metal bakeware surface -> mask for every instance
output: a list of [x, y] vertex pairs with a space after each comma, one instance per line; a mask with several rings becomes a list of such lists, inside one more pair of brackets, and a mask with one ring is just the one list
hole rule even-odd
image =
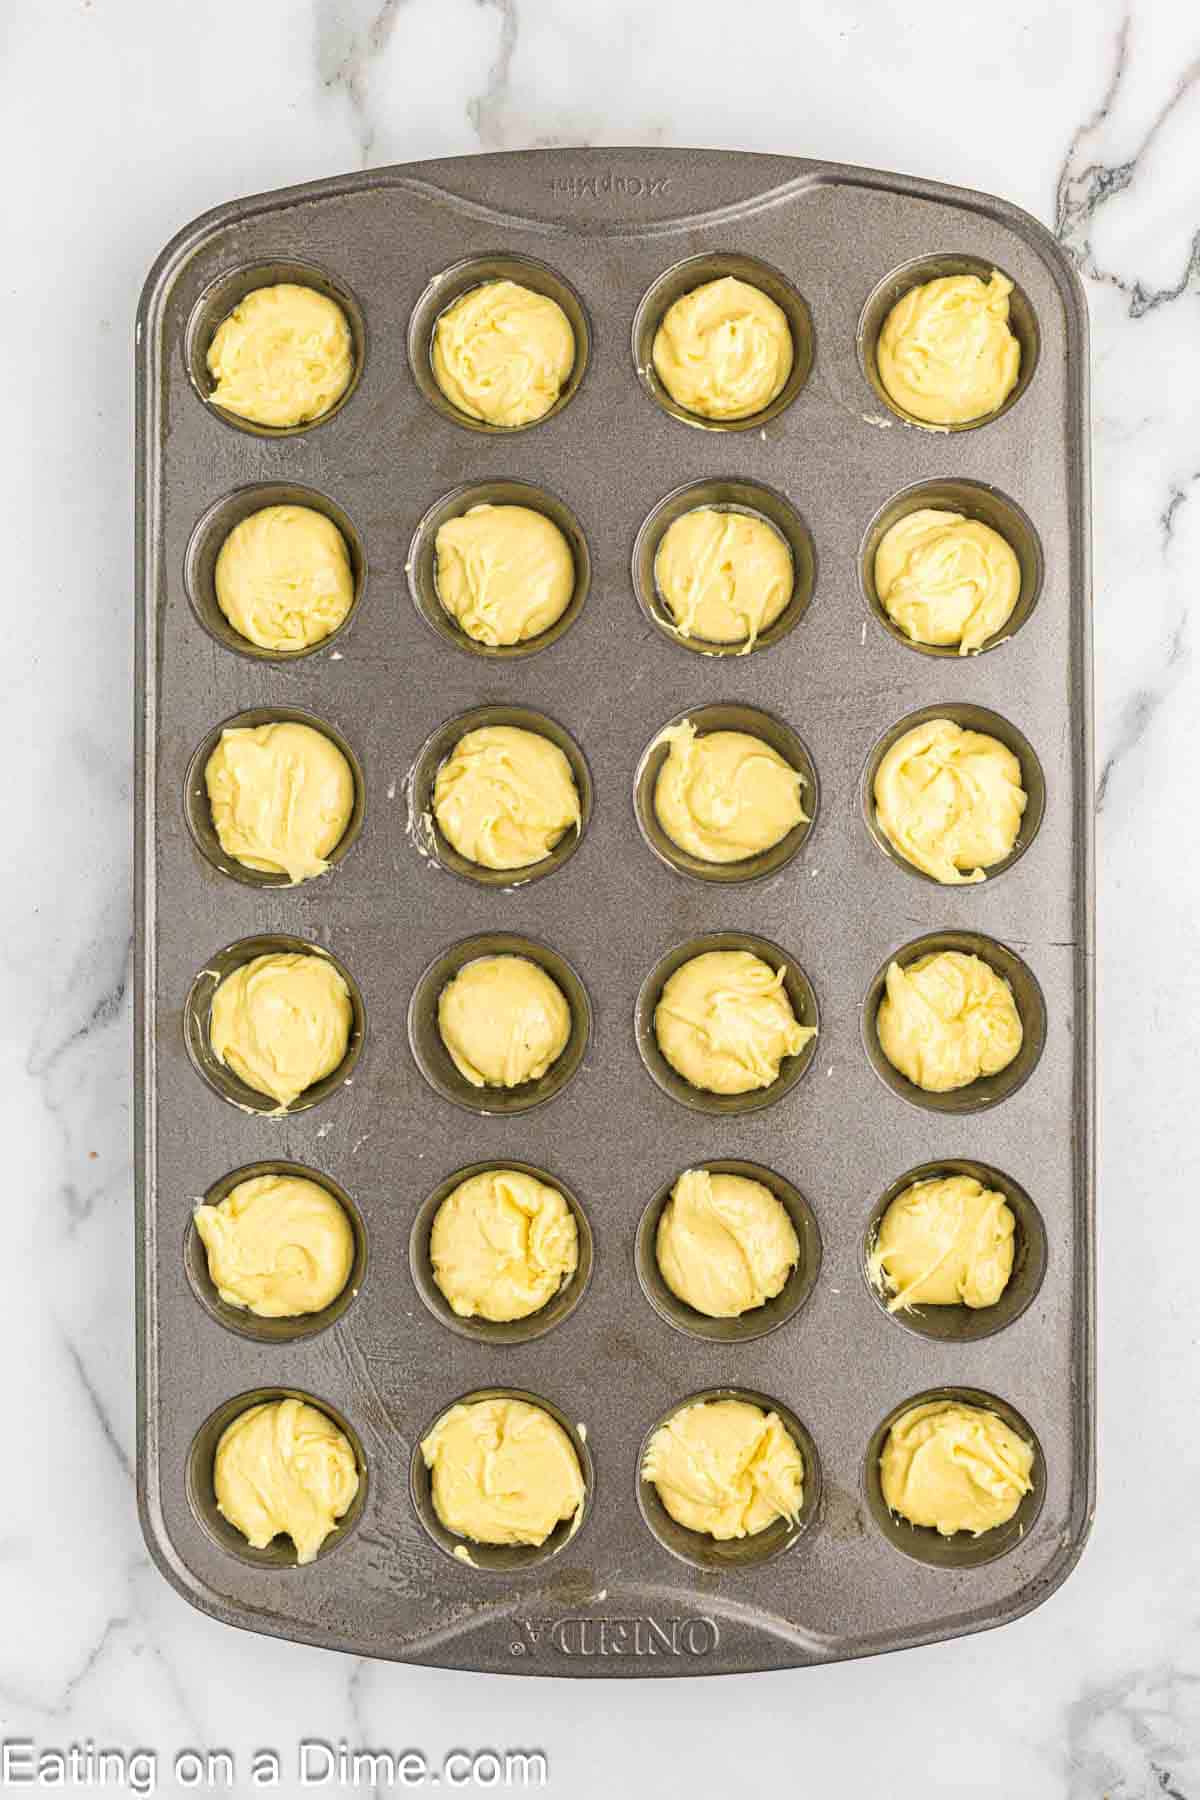
[[[811, 1664], [969, 1633], [1025, 1613], [1059, 1585], [1083, 1548], [1093, 1504], [1091, 705], [1086, 313], [1078, 281], [1045, 229], [999, 200], [918, 180], [813, 162], [717, 152], [562, 150], [389, 168], [229, 204], [183, 230], [153, 267], [138, 319], [139, 601], [137, 1036], [140, 1498], [145, 1535], [162, 1570], [197, 1607], [235, 1625], [367, 1655], [512, 1673], [662, 1676]], [[685, 1108], [650, 1079], [635, 1042], [635, 999], [648, 972], [680, 942], [714, 932], [748, 933], [783, 947], [812, 981], [821, 1023], [814, 1063], [777, 1104], [732, 1117]], [[579, 848], [546, 878], [504, 889], [464, 879], [423, 853], [407, 822], [406, 779], [423, 746], [446, 723], [482, 705], [531, 709], [559, 723], [587, 760], [595, 801]], [[407, 1009], [422, 971], [460, 940], [498, 931], [544, 943], [579, 973], [592, 1009], [585, 1063], [567, 1089], [533, 1110], [502, 1116], [465, 1111], [431, 1089], [409, 1049]], [[763, 880], [714, 884], [674, 870], [641, 837], [633, 800], [638, 762], [656, 730], [687, 708], [755, 707], [798, 734], [820, 780], [820, 814], [795, 856]], [[1029, 741], [1044, 777], [1044, 815], [1028, 853], [979, 886], [940, 889], [885, 856], [863, 820], [862, 773], [883, 732], [933, 704], [989, 708]], [[892, 952], [933, 933], [975, 934], [1018, 955], [1045, 1001], [1045, 1053], [1017, 1093], [986, 1110], [931, 1111], [885, 1085], [864, 1052], [863, 1004], [876, 972]], [[808, 1300], [770, 1333], [727, 1340], [679, 1329], [641, 1291], [635, 1252], [642, 1213], [681, 1168], [725, 1158], [772, 1170], [810, 1205], [824, 1254]], [[587, 1521], [554, 1555], [497, 1571], [453, 1561], [419, 1518], [411, 1479], [415, 1441], [446, 1403], [496, 1387], [540, 1396], [585, 1430], [594, 1483]], [[591, 1284], [551, 1331], [505, 1342], [450, 1330], [413, 1284], [409, 1247], [418, 1210], [455, 1170], [487, 1161], [527, 1163], [564, 1181], [592, 1227]], [[186, 822], [185, 783], [194, 751], [222, 719], [273, 706], [312, 714], [345, 735], [364, 771], [362, 830], [337, 869], [294, 890], [231, 879], [201, 851]], [[304, 938], [335, 954], [360, 986], [366, 1027], [354, 1075], [309, 1109], [276, 1119], [238, 1108], [202, 1080], [184, 1047], [183, 1007], [197, 973], [230, 944], [267, 933]], [[996, 1170], [1028, 1197], [1045, 1229], [1045, 1270], [1030, 1302], [991, 1336], [923, 1335], [889, 1318], [863, 1277], [864, 1245], [883, 1195], [905, 1171], [963, 1161]], [[405, 563], [424, 516], [459, 487], [527, 482], [568, 508], [588, 548], [591, 586], [570, 628], [530, 656], [483, 658], [428, 627], [412, 596]], [[674, 642], [639, 599], [633, 547], [655, 506], [684, 486], [749, 482], [785, 499], [812, 537], [812, 596], [790, 629], [752, 655], [701, 657]], [[363, 1290], [324, 1330], [260, 1338], [230, 1329], [201, 1293], [187, 1255], [192, 1205], [230, 1173], [264, 1160], [297, 1163], [338, 1183], [366, 1233]], [[646, 1430], [690, 1395], [729, 1388], [769, 1397], [804, 1424], [819, 1468], [819, 1503], [785, 1556], [685, 1556], [661, 1539], [636, 1466]], [[236, 654], [188, 591], [194, 534], [219, 503], [255, 485], [316, 492], [354, 528], [360, 597], [337, 640], [292, 659]], [[773, 270], [807, 309], [812, 368], [787, 405], [753, 429], [695, 429], [665, 408], [637, 358], [648, 292], [675, 296], [686, 258], [705, 276], [742, 257]], [[589, 352], [576, 391], [547, 421], [512, 434], [468, 429], [430, 401], [421, 345], [444, 271], [454, 293], [469, 261], [550, 271], [584, 310]], [[1029, 525], [1021, 560], [1038, 579], [1007, 638], [970, 657], [921, 655], [884, 628], [862, 568], [864, 543], [893, 500], [948, 490]], [[237, 1398], [309, 1394], [351, 1427], [367, 1478], [360, 1508], [313, 1565], [239, 1554], [210, 1507], [213, 1425]], [[1039, 1492], [999, 1543], [963, 1554], [882, 1516], [868, 1448], [905, 1400], [946, 1390], [991, 1396], [1037, 1436]], [[909, 280], [954, 267], [1000, 267], [1017, 283], [1016, 319], [1031, 376], [1012, 405], [976, 429], [932, 432], [893, 417], [876, 390], [871, 330]], [[294, 434], [244, 430], [204, 402], [203, 334], [248, 287], [298, 269], [351, 305], [360, 364], [355, 389], [329, 419]]]

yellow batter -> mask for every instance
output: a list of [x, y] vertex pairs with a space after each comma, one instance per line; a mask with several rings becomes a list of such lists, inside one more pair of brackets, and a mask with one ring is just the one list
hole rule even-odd
[[205, 781], [215, 829], [223, 851], [247, 867], [272, 874], [286, 874], [294, 884], [323, 873], [328, 866], [326, 858], [343, 837], [353, 809], [355, 792], [351, 767], [340, 749], [322, 733], [301, 722], [281, 721], [252, 727], [225, 729], [205, 768]]
[[1013, 1268], [1015, 1218], [1002, 1194], [985, 1188], [972, 1176], [957, 1175], [918, 1181], [895, 1198], [881, 1220], [869, 1261], [870, 1278], [888, 1297], [888, 1310], [893, 1313], [925, 1305], [944, 1306], [961, 1304], [974, 1309], [995, 1306], [1007, 1286]]
[[728, 863], [758, 855], [773, 847], [807, 817], [802, 804], [803, 776], [763, 740], [739, 731], [713, 731], [698, 736], [690, 720], [664, 730], [654, 742], [671, 746], [655, 784], [654, 803], [656, 817], [664, 832], [680, 849], [708, 863]]
[[816, 1034], [815, 1028], [798, 1024], [783, 984], [784, 969], [775, 970], [754, 954], [739, 950], [706, 951], [683, 964], [665, 983], [654, 1017], [656, 1039], [666, 1060], [692, 1087], [721, 1094], [739, 1094], [773, 1085], [784, 1057], [797, 1055]]
[[887, 971], [885, 996], [878, 1009], [877, 1032], [885, 1056], [902, 1075], [927, 1092], [943, 1092], [963, 1088], [979, 1078], [996, 1074], [1009, 1065], [1020, 1050], [1024, 1029], [1008, 982], [979, 957], [953, 950], [924, 955], [903, 969], [894, 960]]
[[976, 1537], [1009, 1521], [1032, 1486], [1033, 1448], [991, 1410], [959, 1402], [935, 1401], [912, 1407], [891, 1426], [880, 1460], [882, 1494], [890, 1510], [917, 1526], [931, 1527], [947, 1538], [964, 1531]]
[[759, 636], [780, 616], [793, 596], [794, 574], [791, 550], [782, 535], [757, 515], [702, 506], [678, 517], [663, 535], [654, 562], [655, 585], [680, 637], [742, 646], [741, 654], [752, 650]]
[[1027, 800], [1019, 758], [992, 736], [962, 728], [945, 718], [926, 721], [905, 733], [885, 754], [875, 775], [874, 790], [877, 822], [883, 834], [905, 860], [940, 883], [950, 885], [984, 881], [985, 869], [1005, 859], [1014, 850]]
[[1013, 389], [1019, 374], [1021, 346], [1009, 327], [1009, 298], [1013, 283], [995, 270], [986, 284], [976, 275], [944, 276], [910, 289], [890, 310], [877, 343], [877, 365], [884, 388], [899, 407], [924, 423], [946, 425], [972, 422], [994, 412]]
[[580, 801], [571, 766], [562, 750], [541, 733], [513, 726], [484, 726], [464, 734], [437, 772], [432, 805], [440, 832], [460, 855], [484, 867], [500, 870], [524, 868], [543, 860], [568, 831], [581, 827]]
[[198, 1205], [193, 1218], [206, 1250], [209, 1273], [223, 1302], [266, 1318], [293, 1317], [321, 1312], [339, 1296], [349, 1279], [354, 1257], [354, 1235], [344, 1209], [332, 1195], [315, 1181], [291, 1174], [265, 1174], [242, 1181], [217, 1205]]
[[540, 1078], [566, 1047], [572, 1025], [569, 1005], [557, 983], [536, 963], [520, 955], [504, 954], [479, 958], [466, 964], [441, 992], [438, 1004], [438, 1023], [443, 1042], [457, 1069], [472, 1086], [515, 1087]]
[[468, 636], [488, 646], [511, 646], [542, 634], [560, 618], [572, 599], [576, 581], [575, 561], [565, 535], [547, 516], [533, 509], [515, 505], [493, 506], [485, 502], [446, 522], [437, 530], [435, 587], [442, 606]]
[[469, 290], [439, 316], [433, 337], [432, 362], [437, 383], [449, 402], [472, 419], [511, 429], [532, 423], [551, 411], [572, 371], [576, 354], [575, 338], [567, 315], [553, 299], [510, 280], [495, 280]]
[[255, 1405], [237, 1416], [222, 1434], [215, 1455], [213, 1475], [216, 1501], [220, 1513], [257, 1549], [265, 1549], [278, 1534], [292, 1537], [299, 1565], [309, 1564], [357, 1495], [359, 1479], [354, 1450], [343, 1432], [318, 1408], [293, 1398]]
[[715, 1318], [735, 1318], [780, 1294], [799, 1259], [800, 1243], [785, 1207], [767, 1187], [749, 1177], [700, 1169], [686, 1170], [676, 1182], [660, 1218], [656, 1236], [656, 1258], [665, 1283], [678, 1298], [702, 1314]]
[[290, 283], [256, 289], [238, 303], [217, 329], [207, 355], [207, 367], [216, 385], [210, 396], [212, 402], [255, 424], [284, 428], [314, 421], [329, 411], [343, 395], [353, 375], [353, 342], [345, 313], [336, 302], [310, 288]]
[[730, 275], [707, 283], [680, 297], [669, 307], [655, 335], [652, 354], [657, 376], [678, 405], [697, 415], [716, 420], [738, 420], [763, 411], [784, 387], [792, 369], [794, 350], [788, 319], [780, 307], [761, 290]]
[[457, 1316], [499, 1322], [523, 1319], [541, 1310], [576, 1271], [578, 1260], [577, 1221], [561, 1192], [527, 1173], [500, 1167], [471, 1177], [455, 1188], [438, 1209], [430, 1236], [430, 1256], [436, 1283]]
[[778, 1417], [745, 1400], [728, 1399], [698, 1402], [682, 1409], [661, 1425], [650, 1440], [643, 1463], [642, 1477], [653, 1484], [668, 1514], [687, 1529], [724, 1541], [756, 1535], [781, 1517], [795, 1524], [803, 1501], [804, 1465], [799, 1448]]
[[584, 1477], [574, 1448], [564, 1429], [542, 1408], [514, 1398], [500, 1397], [452, 1406], [421, 1443], [421, 1454], [431, 1474], [432, 1499], [438, 1518], [450, 1533], [484, 1544], [541, 1545], [562, 1521], [579, 1519], [585, 1495]]
[[986, 524], [954, 512], [922, 507], [897, 521], [882, 537], [875, 555], [874, 578], [878, 599], [893, 622], [914, 642], [934, 646], [958, 646], [959, 654], [976, 652], [1006, 625], [1020, 596], [1021, 574], [1017, 556], [1005, 538]]
[[251, 1087], [277, 1101], [282, 1112], [307, 1089], [334, 1071], [346, 1056], [353, 1017], [348, 987], [333, 963], [319, 954], [288, 953], [263, 954], [236, 968], [221, 981], [212, 999], [209, 1040], [215, 1057]]
[[290, 504], [265, 507], [245, 518], [226, 538], [216, 560], [214, 579], [217, 603], [236, 632], [261, 648], [280, 651], [301, 651], [320, 643], [343, 623], [354, 600], [354, 578], [344, 538], [329, 518], [310, 508]]

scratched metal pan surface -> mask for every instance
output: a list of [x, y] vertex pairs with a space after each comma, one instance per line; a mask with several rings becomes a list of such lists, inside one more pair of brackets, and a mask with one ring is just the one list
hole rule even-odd
[[[234, 1625], [361, 1654], [506, 1673], [661, 1676], [812, 1664], [967, 1634], [1023, 1614], [1058, 1587], [1082, 1551], [1093, 1507], [1093, 1083], [1087, 319], [1078, 281], [1044, 228], [1003, 201], [933, 183], [816, 162], [710, 151], [532, 152], [396, 167], [230, 203], [183, 230], [152, 269], [138, 319], [138, 1029], [139, 1481], [144, 1532], [160, 1568], [197, 1607]], [[779, 947], [810, 979], [821, 1023], [815, 1058], [775, 1105], [732, 1115], [692, 1109], [651, 1078], [634, 1025], [639, 991], [660, 958], [705, 933], [746, 933]], [[544, 713], [579, 746], [594, 794], [580, 846], [545, 878], [506, 890], [444, 868], [409, 828], [406, 792], [422, 746], [449, 721], [484, 704]], [[409, 1002], [426, 967], [461, 940], [493, 932], [535, 939], [574, 968], [590, 1000], [591, 1034], [572, 1082], [535, 1109], [485, 1117], [434, 1091], [410, 1047]], [[664, 722], [701, 707], [758, 708], [801, 739], [819, 783], [820, 812], [795, 855], [754, 883], [716, 884], [673, 869], [642, 836], [633, 795], [641, 754]], [[880, 737], [910, 712], [984, 708], [1023, 735], [1039, 767], [1045, 810], [1025, 854], [983, 885], [942, 889], [886, 857], [863, 816], [863, 772]], [[409, 1264], [417, 1212], [461, 1167], [526, 1162], [563, 1182], [591, 1226], [591, 1283], [545, 1334], [499, 1343], [450, 1329]], [[424, 515], [463, 484], [529, 483], [565, 506], [586, 543], [591, 585], [569, 629], [530, 656], [471, 655], [422, 617], [405, 568]], [[362, 830], [330, 874], [294, 889], [231, 879], [184, 798], [193, 753], [231, 715], [282, 708], [312, 715], [340, 731], [362, 766]], [[584, 1433], [592, 1490], [583, 1528], [553, 1554], [492, 1569], [457, 1562], [434, 1537], [414, 1448], [444, 1406], [495, 1387], [536, 1395]], [[284, 1119], [238, 1108], [208, 1085], [188, 999], [195, 976], [240, 939], [281, 936], [325, 947], [357, 982], [365, 1025], [351, 1080]], [[635, 544], [658, 503], [691, 483], [742, 501], [756, 483], [811, 536], [812, 598], [778, 640], [747, 656], [698, 656], [659, 627], [637, 590]], [[863, 1007], [887, 958], [932, 933], [1005, 957], [1030, 1018], [1044, 1002], [1044, 1051], [1020, 1087], [984, 1110], [927, 1110], [885, 1083], [869, 1057]], [[644, 1268], [642, 1215], [684, 1167], [721, 1159], [764, 1166], [805, 1220], [807, 1296], [754, 1336], [682, 1330]], [[209, 1288], [188, 1226], [196, 1198], [262, 1161], [298, 1164], [337, 1185], [360, 1227], [358, 1293], [317, 1331], [248, 1333]], [[1006, 1182], [1023, 1225], [1019, 1297], [992, 1334], [914, 1329], [889, 1317], [864, 1278], [864, 1242], [882, 1199], [907, 1172], [963, 1163]], [[645, 1433], [686, 1396], [727, 1388], [767, 1397], [804, 1431], [810, 1469], [803, 1530], [724, 1556], [676, 1529], [637, 1482]], [[430, 402], [427, 330], [474, 258], [574, 295], [587, 364], [567, 404], [531, 430], [472, 430]], [[871, 381], [871, 333], [904, 285], [946, 269], [997, 267], [1011, 277], [1026, 378], [1013, 405], [978, 428], [934, 433], [895, 418]], [[893, 637], [863, 590], [859, 566], [892, 502], [914, 490], [1008, 522], [1027, 582], [1010, 636], [978, 656], [925, 655]], [[647, 333], [669, 297], [746, 257], [768, 266], [812, 366], [788, 405], [747, 430], [695, 430], [662, 407], [644, 370]], [[309, 1395], [348, 1427], [363, 1462], [361, 1501], [311, 1566], [247, 1551], [213, 1508], [210, 1458], [219, 1428], [250, 1396]], [[344, 523], [364, 582], [348, 626], [313, 654], [290, 660], [237, 654], [205, 596], [214, 543], [260, 496], [310, 491]], [[946, 1391], [988, 1396], [1037, 1439], [1036, 1492], [1009, 1532], [949, 1546], [888, 1517], [875, 1478], [881, 1427], [912, 1397]], [[271, 436], [233, 426], [203, 396], [203, 350], [218, 316], [252, 286], [290, 275], [327, 285], [350, 309], [359, 351], [357, 385], [334, 415], [310, 430]]]

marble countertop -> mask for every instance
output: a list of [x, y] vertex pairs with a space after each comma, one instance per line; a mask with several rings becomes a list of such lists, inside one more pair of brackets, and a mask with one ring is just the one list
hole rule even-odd
[[[1033, 1800], [1062, 1796], [1139, 1800], [1200, 1794], [1200, 1568], [1193, 1479], [1200, 1347], [1190, 1244], [1200, 969], [1195, 950], [1197, 847], [1193, 740], [1200, 695], [1192, 606], [1200, 544], [1200, 458], [1194, 426], [1200, 369], [1200, 23], [1186, 6], [1017, 0], [1010, 5], [761, 0], [463, 0], [14, 0], [0, 28], [0, 114], [7, 228], [0, 315], [8, 403], [0, 456], [9, 522], [6, 699], [12, 863], [0, 909], [8, 1195], [0, 1355], [7, 1370], [0, 1531], [0, 1738], [155, 1750], [159, 1793], [185, 1792], [177, 1751], [229, 1749], [247, 1793], [252, 1752], [315, 1737], [366, 1747], [543, 1747], [554, 1794], [762, 1792]], [[742, 146], [893, 168], [1002, 193], [1052, 225], [1085, 276], [1093, 322], [1101, 1069], [1100, 1505], [1093, 1539], [1076, 1574], [1043, 1609], [995, 1634], [870, 1662], [704, 1684], [514, 1682], [362, 1662], [228, 1630], [191, 1611], [150, 1565], [135, 1516], [130, 1102], [132, 319], [145, 268], [180, 223], [230, 196], [390, 161], [536, 145], [639, 144]]]

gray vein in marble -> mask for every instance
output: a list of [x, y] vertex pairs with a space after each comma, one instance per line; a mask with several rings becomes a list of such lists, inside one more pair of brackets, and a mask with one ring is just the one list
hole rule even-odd
[[1155, 289], [1100, 266], [1092, 248], [1091, 227], [1096, 215], [1111, 198], [1129, 188], [1137, 174], [1140, 161], [1181, 102], [1200, 81], [1200, 57], [1190, 63], [1151, 122], [1132, 158], [1112, 165], [1088, 157], [1087, 145], [1110, 118], [1130, 62], [1131, 15], [1126, 14], [1117, 36], [1113, 71], [1100, 104], [1073, 135], [1056, 186], [1055, 233], [1086, 277], [1116, 289], [1128, 300], [1130, 317], [1137, 319], [1200, 285], [1200, 228], [1193, 234], [1184, 268], [1176, 284]]
[[1107, 1684], [1083, 1687], [1079, 1697], [1065, 1709], [1069, 1775], [1068, 1800], [1140, 1800], [1143, 1795], [1163, 1795], [1168, 1800], [1194, 1800], [1195, 1790], [1183, 1787], [1179, 1765], [1193, 1766], [1200, 1678], [1170, 1665], [1138, 1670]]
[[[55, 1122], [63, 1144], [65, 1177], [58, 1190], [66, 1211], [70, 1234], [91, 1214], [112, 1179], [114, 1162], [129, 1160], [124, 1120], [127, 1104], [99, 1108], [92, 1119], [80, 1110], [77, 1059], [91, 1060], [101, 1040], [111, 1033], [126, 1039], [133, 943], [127, 926], [131, 902], [126, 883], [119, 884], [103, 899], [101, 921], [57, 988], [32, 1037], [25, 1064], [27, 1074], [40, 1085], [46, 1110]], [[118, 1086], [126, 1064], [123, 1048], [117, 1059], [101, 1068]], [[82, 1178], [93, 1161], [101, 1179], [91, 1184]], [[87, 1146], [74, 1140], [84, 1131], [93, 1139]], [[85, 1086], [90, 1093], [98, 1084], [90, 1075]]]
[[132, 1482], [134, 1477], [133, 1465], [120, 1439], [107, 1409], [89, 1374], [79, 1350], [66, 1335], [61, 1334], [61, 1343], [80, 1385], [85, 1393], [90, 1409], [103, 1437], [127, 1480]]
[[[1191, 660], [1188, 638], [1189, 614], [1185, 600], [1167, 638], [1162, 680], [1157, 685], [1141, 687], [1127, 697], [1121, 712], [1115, 744], [1103, 762], [1096, 790], [1096, 813], [1101, 813], [1106, 806], [1114, 773], [1125, 758], [1144, 739], [1155, 716], [1178, 685]], [[1161, 551], [1164, 561], [1169, 557], [1181, 510], [1189, 503], [1191, 486], [1200, 478], [1198, 470], [1182, 485], [1172, 482], [1167, 503], [1158, 518]]]
[[94, 1671], [116, 1637], [128, 1630], [131, 1621], [126, 1614], [110, 1616], [105, 1622], [96, 1640], [85, 1650], [82, 1660], [58, 1691], [58, 1696], [53, 1702], [40, 1702], [12, 1687], [0, 1688], [0, 1697], [10, 1705], [19, 1706], [50, 1719], [62, 1719], [69, 1713], [79, 1690]]
[[[369, 101], [371, 67], [387, 48], [403, 0], [354, 1], [347, 10], [346, 0], [320, 0], [316, 17], [316, 56], [319, 75], [325, 90], [342, 93], [349, 104], [358, 144], [359, 166], [366, 169], [370, 165], [379, 128]], [[357, 16], [358, 23], [347, 23], [346, 10]]]
[[[370, 1742], [362, 1694], [363, 1687], [371, 1669], [370, 1661], [365, 1658], [354, 1658], [347, 1686], [347, 1702], [350, 1719], [354, 1728], [354, 1741], [359, 1746], [366, 1746]], [[382, 1800], [382, 1789], [380, 1781], [376, 1779], [368, 1790], [372, 1800]]]
[[499, 41], [496, 55], [489, 69], [487, 83], [483, 93], [470, 99], [467, 105], [468, 117], [484, 150], [505, 147], [503, 120], [507, 105], [512, 62], [518, 41], [519, 23], [515, 0], [477, 0], [478, 7], [498, 13], [500, 23]]
[[1112, 778], [1118, 766], [1144, 737], [1164, 695], [1153, 690], [1141, 689], [1129, 697], [1123, 707], [1115, 745], [1104, 761], [1096, 787], [1095, 808], [1097, 814], [1103, 813], [1107, 802]]
[[[205, 1736], [202, 1722], [193, 1700], [193, 1690], [181, 1679], [173, 1663], [146, 1623], [144, 1639], [135, 1647], [135, 1654], [148, 1653], [159, 1669], [163, 1679], [175, 1702], [179, 1717], [187, 1726], [191, 1735], [199, 1741]], [[147, 1556], [143, 1555], [132, 1565], [131, 1590], [143, 1580], [155, 1584], [156, 1595], [162, 1577]], [[144, 1617], [145, 1608], [139, 1608], [140, 1614]]]
[[1190, 489], [1195, 482], [1200, 479], [1200, 469], [1192, 473], [1183, 485], [1172, 483], [1168, 502], [1160, 516], [1161, 546], [1165, 555], [1170, 545], [1176, 528], [1177, 518], [1180, 510], [1190, 497]]
[[82, 1664], [66, 1683], [55, 1706], [51, 1709], [53, 1716], [63, 1716], [69, 1711], [77, 1692], [94, 1670], [115, 1637], [128, 1630], [131, 1621], [127, 1615], [111, 1616], [105, 1623], [99, 1637], [87, 1653]]
[[[36, 1032], [26, 1064], [27, 1072], [36, 1080], [44, 1080], [72, 1048], [83, 1042], [98, 1028], [112, 1023], [120, 1014], [128, 989], [133, 942], [131, 933], [123, 943], [121, 973], [104, 988], [82, 1021], [47, 1046], [44, 1042], [44, 1029]], [[90, 967], [103, 946], [94, 943], [89, 945], [84, 957], [72, 971], [67, 991], [73, 997], [81, 978], [85, 961]], [[127, 906], [129, 896], [123, 894], [121, 904]]]

